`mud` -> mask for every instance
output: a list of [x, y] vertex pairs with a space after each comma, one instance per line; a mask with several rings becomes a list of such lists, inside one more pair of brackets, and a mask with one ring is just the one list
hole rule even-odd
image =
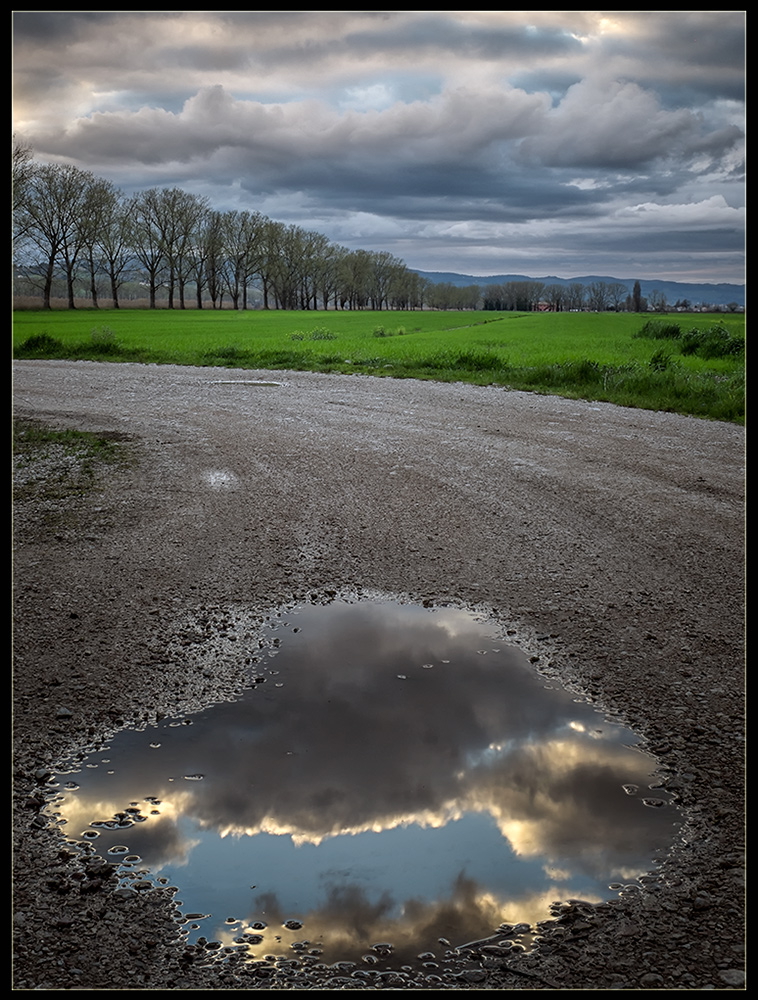
[[[744, 989], [744, 442], [741, 428], [672, 415], [488, 388], [349, 376], [43, 361], [15, 363], [14, 411], [58, 426], [123, 435], [132, 463], [111, 469], [83, 496], [21, 500], [15, 514], [14, 601], [14, 985], [16, 989], [305, 988]], [[666, 786], [688, 817], [674, 847], [648, 886], [603, 905], [565, 904], [530, 954], [503, 954], [483, 944], [477, 969], [431, 968], [419, 978], [383, 979], [367, 970], [328, 969], [273, 962], [254, 968], [181, 944], [172, 892], [120, 890], [108, 865], [74, 859], [43, 812], [46, 776], [64, 756], [97, 744], [120, 726], [196, 710], [235, 691], [240, 661], [218, 642], [244, 614], [253, 622], [287, 602], [331, 600], [334, 594], [367, 591], [492, 612], [535, 664], [640, 733], [667, 770]]]

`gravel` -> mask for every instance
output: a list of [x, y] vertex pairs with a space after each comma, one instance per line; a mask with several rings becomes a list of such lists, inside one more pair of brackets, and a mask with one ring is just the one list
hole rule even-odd
[[[47, 461], [17, 472], [14, 572], [14, 988], [19, 989], [358, 989], [744, 989], [744, 434], [740, 427], [673, 415], [484, 387], [354, 376], [81, 362], [25, 361], [14, 363], [15, 415], [120, 438], [128, 462], [105, 467], [87, 491], [55, 490], [65, 460], [51, 452]], [[686, 824], [647, 886], [598, 906], [574, 901], [557, 909], [532, 953], [479, 950], [465, 968], [453, 958], [421, 973], [384, 973], [299, 962], [255, 964], [181, 943], [171, 887], [143, 892], [119, 889], [111, 866], [74, 856], [44, 813], [46, 780], [63, 757], [97, 743], [123, 725], [196, 710], [235, 689], [240, 669], [233, 656], [198, 657], [196, 622], [215, 635], [242, 616], [252, 623], [283, 603], [374, 592], [486, 610], [506, 626], [538, 666], [636, 730], [661, 761], [669, 789], [685, 811]]]

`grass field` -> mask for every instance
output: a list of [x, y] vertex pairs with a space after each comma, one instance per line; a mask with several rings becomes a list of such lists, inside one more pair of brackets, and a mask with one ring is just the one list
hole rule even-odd
[[[512, 388], [681, 413], [741, 423], [744, 419], [744, 315], [676, 314], [653, 319], [659, 325], [640, 335], [650, 316], [625, 313], [357, 312], [78, 310], [19, 311], [14, 314], [13, 345], [16, 358], [62, 358], [229, 367], [233, 368], [310, 370], [502, 385]], [[665, 329], [665, 324], [679, 326], [679, 336]], [[715, 326], [725, 333], [704, 335]]]

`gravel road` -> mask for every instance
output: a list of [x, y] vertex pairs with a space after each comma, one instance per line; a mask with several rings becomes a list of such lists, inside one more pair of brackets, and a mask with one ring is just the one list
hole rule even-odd
[[14, 848], [15, 989], [341, 988], [335, 970], [256, 969], [189, 953], [178, 943], [171, 894], [116, 891], [109, 871], [73, 860], [41, 812], [45, 774], [66, 752], [92, 745], [122, 724], [195, 709], [234, 688], [239, 666], [231, 655], [215, 655], [213, 671], [188, 668], [186, 632], [198, 619], [219, 628], [239, 614], [261, 614], [286, 602], [367, 591], [486, 609], [505, 625], [540, 666], [631, 725], [657, 754], [688, 820], [662, 871], [664, 880], [603, 906], [567, 908], [534, 952], [516, 959], [485, 956], [469, 977], [409, 980], [349, 979], [350, 987], [576, 989], [744, 989], [744, 432], [736, 426], [667, 414], [484, 387], [356, 376], [83, 362], [23, 361], [14, 363], [14, 412], [52, 425], [122, 435], [133, 462], [111, 469], [86, 497], [19, 502], [15, 515]]

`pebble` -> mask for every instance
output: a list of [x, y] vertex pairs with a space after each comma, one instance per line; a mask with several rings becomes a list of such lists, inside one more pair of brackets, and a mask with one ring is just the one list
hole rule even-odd
[[722, 981], [729, 986], [736, 987], [744, 986], [745, 980], [745, 971], [738, 969], [723, 970], [719, 975]]

